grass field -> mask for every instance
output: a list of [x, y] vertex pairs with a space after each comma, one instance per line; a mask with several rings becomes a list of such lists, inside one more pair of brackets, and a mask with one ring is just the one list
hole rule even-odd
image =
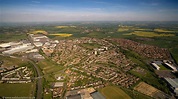
[[62, 67], [58, 65], [53, 63], [54, 62], [52, 62], [48, 60], [42, 60], [44, 61], [40, 61], [38, 64], [39, 66], [42, 70], [44, 74], [48, 74], [56, 72], [60, 70], [61, 68]]
[[133, 35], [145, 37], [163, 37], [172, 36], [176, 36], [173, 34], [159, 34], [152, 32], [139, 31], [135, 31], [131, 33], [123, 34], [124, 35]]
[[124, 91], [120, 89], [115, 86], [108, 86], [106, 87], [102, 89], [101, 88], [101, 92], [106, 98], [107, 99], [131, 99], [129, 95], [127, 95]]
[[67, 37], [69, 37], [73, 35], [74, 34], [62, 33], [57, 33], [59, 34], [55, 33], [57, 34], [50, 34], [48, 35], [54, 36]]
[[117, 31], [119, 32], [123, 32], [131, 30], [133, 30], [137, 29], [137, 27], [129, 26], [119, 26]]
[[162, 65], [158, 65], [160, 68], [160, 70], [170, 70], [170, 69]]
[[26, 39], [27, 37], [27, 36], [25, 33], [23, 34], [18, 33], [20, 34], [13, 33], [9, 34], [3, 33], [5, 34], [0, 33], [0, 41], [10, 42], [14, 41], [18, 41], [22, 39]]
[[135, 85], [134, 90], [137, 90], [139, 92], [152, 97], [157, 93], [159, 92], [159, 90], [155, 88], [150, 85], [147, 84], [143, 82], [141, 82], [136, 86]]
[[174, 48], [173, 48], [170, 50], [172, 55], [177, 63], [178, 63], [178, 47]]
[[21, 66], [26, 63], [28, 62], [23, 60], [23, 62], [21, 59], [13, 58], [6, 56], [1, 56], [0, 54], [0, 60], [3, 60], [3, 65], [7, 67], [11, 66], [15, 66], [13, 65], [17, 66]]
[[171, 33], [175, 31], [171, 31], [163, 29], [154, 29], [155, 32], [160, 32]]
[[0, 84], [0, 96], [13, 97], [34, 97], [35, 88], [35, 84], [33, 83], [29, 83], [25, 84]]

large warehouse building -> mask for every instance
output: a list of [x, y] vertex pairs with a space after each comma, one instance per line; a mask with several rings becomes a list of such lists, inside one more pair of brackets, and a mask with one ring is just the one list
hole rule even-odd
[[177, 95], [178, 95], [178, 78], [174, 79], [170, 78], [164, 78], [167, 82], [173, 92]]

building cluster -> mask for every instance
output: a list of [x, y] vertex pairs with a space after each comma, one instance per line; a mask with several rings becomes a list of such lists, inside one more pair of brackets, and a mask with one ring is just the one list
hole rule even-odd
[[30, 50], [34, 48], [34, 47], [31, 43], [27, 42], [19, 41], [21, 42], [14, 42], [4, 43], [0, 44], [0, 48], [4, 50], [0, 50], [2, 51], [2, 54], [9, 55], [16, 53], [25, 52], [28, 50]]
[[33, 44], [37, 47], [42, 47], [44, 43], [48, 42], [49, 40], [49, 38], [47, 36], [38, 34], [29, 34], [29, 36], [28, 34], [29, 38]]
[[95, 79], [90, 76], [85, 74], [86, 75], [82, 75], [82, 72], [85, 73], [82, 71], [80, 70], [79, 72], [78, 69], [74, 68], [72, 70], [68, 70], [65, 72], [69, 75], [69, 79], [70, 79], [67, 84], [67, 89], [68, 91], [81, 89], [85, 88], [92, 87], [96, 89], [99, 88], [103, 88], [105, 86], [103, 82], [101, 81], [99, 81]]
[[164, 78], [168, 84], [169, 87], [173, 93], [177, 96], [178, 96], [178, 78], [173, 79], [171, 78]]
[[91, 66], [84, 66], [83, 68], [87, 74], [97, 78], [103, 79], [101, 80], [105, 81], [110, 82], [116, 85], [120, 85], [124, 87], [128, 88], [138, 81], [139, 79], [132, 75], [126, 74], [125, 73], [121, 71], [116, 68], [106, 67], [104, 66], [95, 65]]
[[173, 62], [169, 60], [161, 60], [163, 61], [159, 60], [160, 61], [154, 61], [150, 64], [158, 71], [161, 72], [162, 71], [160, 65], [164, 66], [170, 69], [171, 70], [163, 71], [163, 73], [157, 73], [159, 76], [160, 77], [164, 79], [167, 83], [168, 86], [173, 93], [177, 96], [178, 96], [178, 79], [173, 76], [172, 72], [177, 72], [177, 69]]
[[87, 88], [78, 90], [68, 91], [65, 96], [66, 99], [107, 99], [93, 88], [91, 87], [89, 88]]
[[64, 82], [54, 82], [52, 86], [52, 89], [51, 89], [53, 97], [54, 98], [59, 97], [57, 98], [61, 97], [64, 89]]
[[167, 67], [173, 70], [174, 72], [178, 70], [177, 69], [171, 61], [167, 60], [162, 60], [164, 61], [161, 61], [157, 62], [159, 61], [153, 62], [151, 64], [155, 69], [160, 70], [160, 66], [158, 65], [162, 65]]
[[[57, 46], [57, 50], [56, 50], [54, 55], [52, 58], [52, 60], [59, 64], [61, 64], [65, 66], [72, 66], [71, 70], [76, 71], [71, 73], [70, 79], [68, 84], [69, 90], [79, 89], [84, 88], [93, 87], [97, 89], [97, 88], [104, 87], [105, 84], [103, 83], [104, 82], [111, 82], [116, 85], [120, 85], [128, 88], [134, 84], [140, 79], [132, 75], [125, 73], [130, 70], [134, 67], [134, 63], [130, 60], [126, 58], [124, 54], [119, 51], [119, 49], [112, 44], [107, 41], [103, 39], [89, 38], [81, 38], [83, 39], [65, 40], [61, 40]], [[86, 78], [88, 78], [89, 83], [79, 84], [76, 87], [76, 82], [77, 84], [80, 80], [84, 82]], [[101, 80], [102, 82], [92, 81], [93, 78]], [[100, 46], [91, 46], [91, 44], [95, 44]], [[84, 73], [86, 75], [79, 75], [77, 74], [82, 74]]]
[[49, 39], [47, 36], [40, 34], [29, 34], [29, 38], [32, 44], [36, 46], [37, 48], [41, 48], [42, 50], [45, 54], [45, 55], [50, 56], [52, 56], [50, 55], [54, 52], [56, 45], [60, 42], [58, 40], [54, 40], [54, 41]]
[[0, 74], [1, 76], [1, 82], [6, 83], [27, 83], [31, 82], [32, 71], [28, 68], [26, 67], [19, 67], [11, 66], [13, 67], [9, 69], [5, 68], [1, 68], [3, 69], [3, 72], [2, 70]]
[[130, 40], [126, 39], [111, 39], [111, 41], [117, 42], [119, 45], [120, 46], [125, 48], [128, 49], [132, 50], [140, 54], [141, 55], [142, 55], [149, 58], [156, 59], [168, 59], [170, 58], [170, 54], [169, 51], [163, 48], [160, 48], [155, 46], [143, 44]]

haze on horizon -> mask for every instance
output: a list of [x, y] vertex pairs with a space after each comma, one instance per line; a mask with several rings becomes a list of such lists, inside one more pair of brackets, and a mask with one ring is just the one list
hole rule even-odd
[[43, 22], [64, 21], [178, 21], [178, 0], [1, 0], [0, 3], [0, 22]]

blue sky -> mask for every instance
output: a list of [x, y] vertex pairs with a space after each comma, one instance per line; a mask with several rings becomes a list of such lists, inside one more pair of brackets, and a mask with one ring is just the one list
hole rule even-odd
[[3, 22], [40, 22], [61, 21], [178, 21], [178, 0], [0, 0], [0, 21]]

